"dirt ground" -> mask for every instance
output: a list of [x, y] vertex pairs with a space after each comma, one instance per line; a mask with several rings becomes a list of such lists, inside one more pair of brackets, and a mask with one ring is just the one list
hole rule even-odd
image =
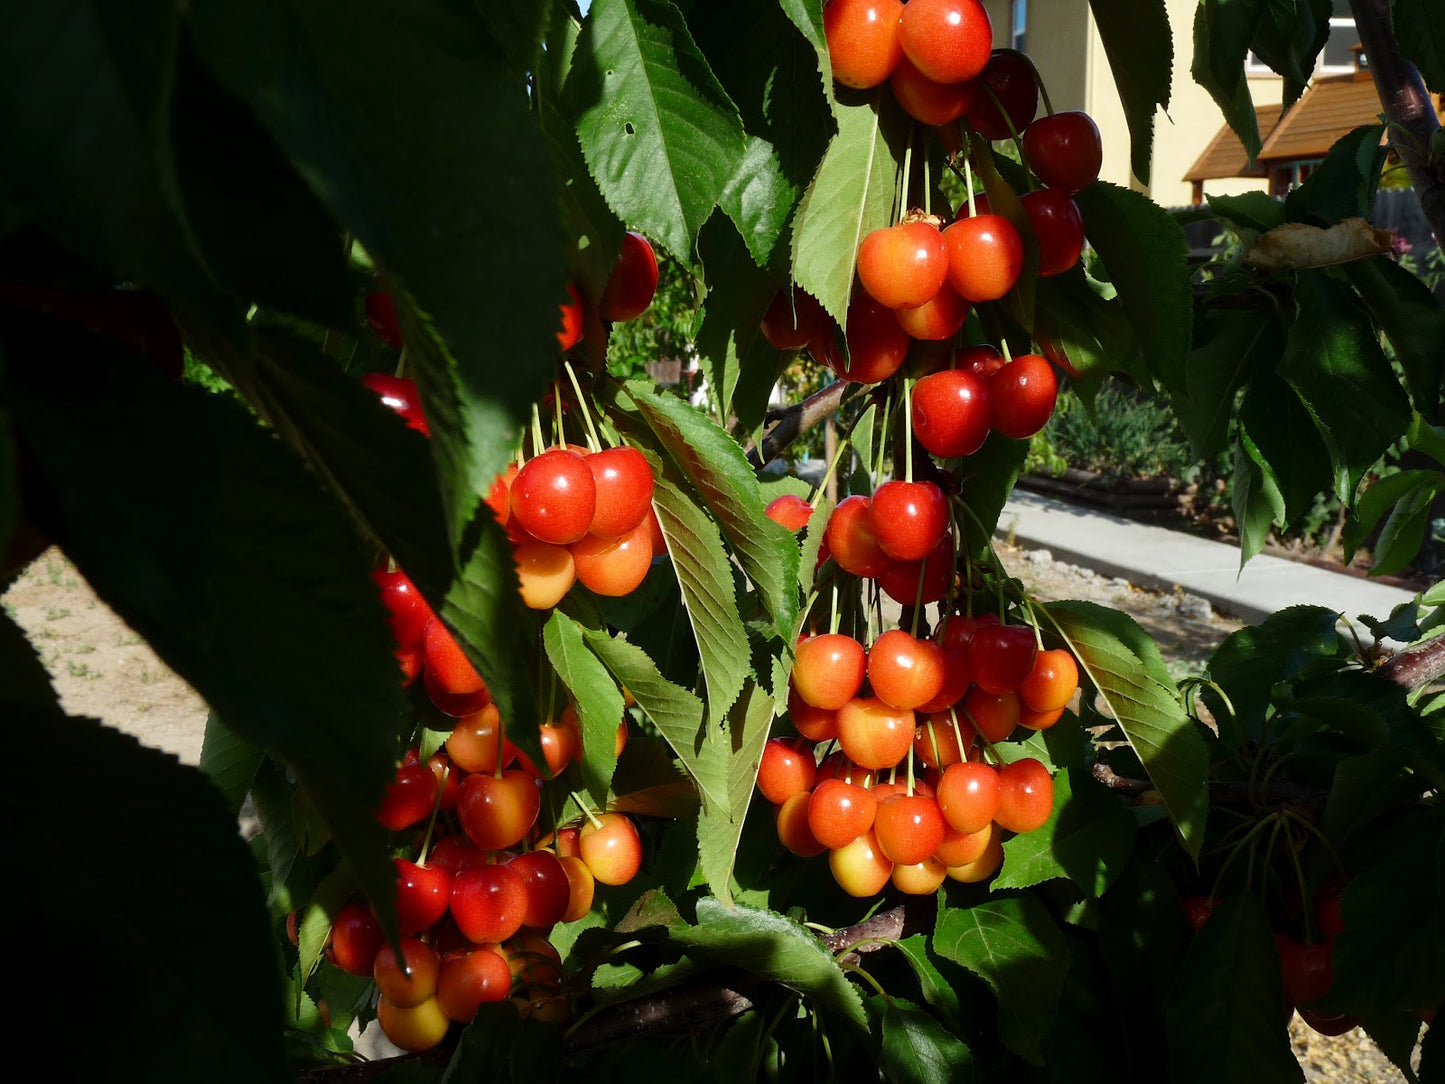
[[[61, 553], [52, 549], [34, 561], [0, 598], [6, 612], [27, 633], [51, 675], [64, 709], [71, 715], [90, 716], [193, 764], [198, 763], [207, 709], [200, 697], [165, 665], [94, 593]], [[1079, 599], [1094, 601], [1128, 612], [1155, 638], [1176, 676], [1198, 672], [1217, 645], [1240, 623], [1212, 612], [1206, 601], [1182, 593], [1166, 594], [1137, 588], [1122, 580], [1054, 561], [1047, 553], [999, 545], [1003, 564], [1040, 600]], [[1335, 1039], [1318, 1035], [1295, 1019], [1290, 1037], [1310, 1084], [1403, 1084], [1404, 1078], [1359, 1028]]]

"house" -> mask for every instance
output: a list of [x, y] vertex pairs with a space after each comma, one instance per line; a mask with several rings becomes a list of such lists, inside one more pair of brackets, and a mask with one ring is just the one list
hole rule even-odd
[[[1193, 20], [1199, 0], [1165, 0], [1174, 42], [1172, 93], [1168, 111], [1157, 116], [1150, 181], [1146, 184], [1133, 177], [1129, 169], [1130, 138], [1111, 70], [1087, 0], [983, 0], [992, 20], [996, 47], [1017, 46], [1034, 58], [1057, 110], [1080, 109], [1090, 113], [1100, 128], [1104, 144], [1102, 179], [1142, 191], [1164, 206], [1178, 206], [1195, 201], [1195, 181], [1187, 178], [1219, 138], [1223, 119], [1218, 105], [1191, 77]], [[1355, 80], [1357, 64], [1350, 48], [1359, 42], [1348, 0], [1334, 0], [1331, 33], [1315, 72], [1317, 82], [1337, 75]], [[1227, 140], [1222, 141], [1199, 186], [1210, 194], [1224, 195], [1265, 188], [1270, 174], [1248, 171], [1241, 146], [1236, 159], [1228, 156]], [[1261, 64], [1247, 63], [1246, 71], [1250, 92], [1264, 128], [1271, 128], [1283, 98], [1283, 80]], [[1379, 109], [1378, 100], [1337, 134], [1373, 120]], [[1366, 77], [1358, 89], [1374, 92]]]

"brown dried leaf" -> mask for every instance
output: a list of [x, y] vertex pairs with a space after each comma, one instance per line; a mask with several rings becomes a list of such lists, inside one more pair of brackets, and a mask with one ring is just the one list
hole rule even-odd
[[1243, 257], [1245, 264], [1269, 270], [1290, 270], [1325, 266], [1344, 263], [1390, 252], [1393, 239], [1392, 232], [1375, 228], [1363, 218], [1349, 218], [1327, 229], [1300, 223], [1289, 223], [1261, 234]]

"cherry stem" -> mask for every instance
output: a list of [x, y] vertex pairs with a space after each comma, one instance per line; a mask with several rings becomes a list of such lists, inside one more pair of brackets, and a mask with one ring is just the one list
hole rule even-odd
[[540, 454], [544, 446], [539, 407], [533, 402], [532, 409], [533, 456]]
[[914, 123], [910, 121], [907, 132], [904, 158], [897, 214], [894, 221], [901, 221], [908, 206], [908, 199], [911, 175], [911, 162], [913, 150]]
[[[937, 762], [941, 767], [943, 758], [932, 719], [926, 724], [926, 728], [934, 755]], [[956, 715], [955, 717], [954, 724], [956, 729]], [[952, 706], [950, 706], [950, 712], [952, 712]], [[961, 734], [960, 736], [960, 746], [961, 744]]]
[[1012, 362], [1011, 350], [1006, 338], [1001, 340], [1001, 351], [1004, 357], [1006, 364]]
[[1347, 871], [1342, 859], [1328, 838], [1320, 831], [1318, 827], [1289, 808], [1283, 808], [1278, 811], [1282, 816], [1298, 824], [1320, 842], [1330, 856], [1340, 874], [1345, 875]]
[[965, 705], [962, 710], [965, 717], [969, 721], [975, 732], [976, 737], [982, 741], [988, 754], [992, 757], [997, 765], [1002, 765], [1004, 762], [995, 745], [984, 732]]
[[923, 610], [922, 596], [925, 576], [926, 556], [919, 564], [919, 573], [915, 593], [913, 611], [910, 627], [910, 634], [915, 640], [918, 636], [919, 618]]
[[969, 217], [974, 217], [976, 213], [976, 207], [974, 181], [974, 174], [969, 156], [964, 157], [964, 173], [967, 195], [967, 202]]
[[578, 401], [588, 435], [589, 448], [593, 451], [599, 451], [602, 446], [600, 438], [592, 417], [591, 411], [584, 396], [572, 365], [569, 359], [564, 359], [564, 369]]
[[420, 850], [417, 862], [418, 865], [425, 865], [427, 855], [432, 841], [434, 828], [439, 814], [446, 783], [451, 771], [451, 766], [448, 762], [444, 768], [442, 778], [439, 784]]
[[600, 821], [578, 794], [574, 791], [569, 791], [570, 796], [594, 828], [600, 829], [602, 825]]
[[911, 403], [913, 382], [911, 378], [905, 378], [903, 387], [904, 407], [905, 418], [903, 440], [905, 448], [905, 479], [910, 485], [913, 481], [913, 442], [911, 438], [912, 430], [912, 410]]
[[963, 760], [967, 760], [965, 744], [961, 733], [961, 729], [958, 718], [958, 709], [957, 705], [951, 705], [949, 709], [949, 714], [952, 727], [957, 743], [960, 756]]
[[825, 493], [829, 484], [833, 478], [846, 453], [851, 451], [851, 433], [840, 440], [834, 456], [821, 480], [810, 492], [808, 500], [810, 507]]
[[394, 371], [394, 375], [399, 378], [403, 377], [405, 372], [406, 366], [408, 359], [407, 348], [404, 344], [399, 354], [397, 365]]
[[841, 616], [841, 612], [839, 606], [839, 597], [838, 584], [835, 577], [832, 587], [831, 596], [830, 633], [836, 634], [840, 626]]
[[555, 442], [560, 446], [567, 444], [564, 423], [561, 389], [554, 384], [553, 393], [554, 408]]
[[[1287, 845], [1290, 861], [1295, 873], [1300, 894], [1305, 944], [1310, 944], [1314, 942], [1313, 919], [1310, 907], [1303, 905], [1310, 897], [1307, 880], [1296, 849], [1290, 840]], [[1289, 820], [1288, 814], [1281, 810], [1282, 820]]]
[[843, 970], [856, 974], [867, 982], [876, 992], [880, 996], [891, 1004], [892, 1000], [878, 981], [867, 971], [858, 965], [839, 962]]
[[931, 181], [928, 156], [926, 152], [922, 155], [923, 191], [924, 210], [926, 214], [931, 214]]
[[910, 744], [907, 757], [907, 767], [906, 771], [907, 787], [907, 795], [912, 796], [914, 792], [915, 779], [914, 770], [914, 750], [912, 745]]

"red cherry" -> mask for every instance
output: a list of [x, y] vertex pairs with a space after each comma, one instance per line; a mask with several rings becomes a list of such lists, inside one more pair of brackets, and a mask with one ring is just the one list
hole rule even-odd
[[815, 298], [795, 285], [791, 290], [779, 290], [762, 318], [760, 329], [765, 339], [775, 348], [781, 350], [800, 350], [827, 331], [829, 321], [826, 312]]
[[757, 788], [769, 802], [779, 806], [795, 795], [811, 790], [816, 779], [817, 769], [812, 746], [800, 738], [771, 738], [764, 746], [757, 779]]
[[1339, 1036], [1359, 1026], [1363, 1018], [1353, 1014], [1340, 1014], [1319, 1012], [1305, 1007], [1299, 1007], [1297, 1011], [1304, 1022], [1312, 1029], [1318, 1033], [1329, 1036]]
[[1089, 115], [1080, 111], [1066, 111], [1043, 117], [1032, 122], [1023, 133], [1023, 152], [1030, 169], [1050, 189], [1076, 192], [1097, 180], [1102, 164], [1102, 141], [1098, 127]]
[[813, 706], [804, 701], [795, 687], [790, 685], [788, 700], [788, 710], [794, 726], [802, 738], [815, 743], [827, 741], [836, 737], [836, 709], [826, 709]]
[[937, 799], [944, 818], [956, 831], [966, 834], [980, 832], [993, 821], [998, 811], [1000, 798], [1000, 784], [998, 772], [990, 766], [979, 762], [963, 761], [946, 767], [937, 787]]
[[[531, 541], [514, 546], [512, 557], [517, 576], [520, 596], [527, 607], [536, 610], [550, 609], [558, 604], [578, 579], [576, 560], [571, 548], [538, 541]], [[608, 545], [617, 540], [601, 540]]]
[[1284, 934], [1275, 934], [1275, 942], [1280, 961], [1286, 1001], [1297, 1006], [1313, 1004], [1325, 996], [1333, 985], [1333, 943], [1329, 940], [1306, 945]]
[[510, 764], [517, 755], [516, 747], [504, 737], [502, 720], [495, 704], [488, 704], [476, 712], [460, 718], [445, 742], [446, 752], [456, 766], [468, 773], [496, 772]]
[[931, 857], [944, 838], [946, 825], [935, 797], [916, 794], [896, 794], [880, 801], [874, 823], [874, 832], [881, 850], [892, 862], [903, 865], [915, 865]]
[[459, 717], [479, 711], [490, 702], [490, 694], [482, 678], [460, 646], [440, 619], [434, 616], [426, 625], [422, 639], [427, 687], [438, 709]]
[[369, 325], [380, 340], [387, 346], [393, 349], [400, 349], [403, 345], [403, 339], [392, 298], [388, 292], [376, 291], [367, 294], [365, 300], [365, 310]]
[[1083, 221], [1078, 208], [1068, 192], [1060, 189], [1044, 188], [1025, 194], [1020, 200], [1039, 245], [1040, 254], [1039, 275], [1046, 278], [1061, 274], [1071, 268], [1078, 262], [1085, 240]]
[[787, 850], [799, 857], [813, 857], [827, 849], [814, 835], [808, 823], [808, 810], [811, 799], [811, 791], [795, 793], [780, 805], [776, 812], [775, 823], [779, 840]]
[[809, 637], [797, 645], [791, 677], [792, 685], [802, 699], [813, 706], [829, 710], [838, 710], [857, 694], [866, 673], [866, 651], [857, 640], [844, 634], [830, 633]]
[[361, 383], [379, 395], [383, 403], [402, 417], [409, 427], [428, 436], [429, 430], [414, 381], [384, 373], [372, 372], [361, 376]]
[[572, 348], [581, 340], [583, 333], [583, 310], [581, 296], [575, 284], [569, 283], [567, 287], [570, 300], [560, 306], [561, 326], [557, 333], [557, 339], [560, 349], [564, 352]]
[[1010, 139], [1015, 133], [1022, 133], [1034, 118], [1038, 103], [1038, 89], [1032, 65], [1022, 54], [1012, 50], [994, 50], [979, 77], [979, 90], [967, 118], [974, 128], [988, 140]]
[[771, 519], [793, 532], [801, 531], [810, 520], [814, 508], [801, 497], [793, 494], [783, 494], [771, 501], [765, 508], [765, 514]]
[[887, 379], [898, 371], [906, 358], [911, 340], [899, 324], [892, 309], [861, 291], [850, 303], [846, 338], [847, 356], [839, 349], [832, 329], [810, 345], [810, 351], [819, 362], [832, 370], [840, 379], [866, 384], [877, 383]]
[[451, 874], [444, 868], [434, 865], [420, 865], [405, 859], [397, 858], [393, 860], [399, 875], [396, 900], [398, 931], [404, 934], [416, 934], [428, 929], [445, 914], [450, 891]]
[[375, 957], [385, 938], [380, 924], [370, 907], [359, 903], [350, 903], [341, 908], [334, 919], [326, 954], [332, 963], [349, 974], [364, 978], [372, 974]]
[[489, 864], [469, 867], [458, 871], [452, 881], [449, 903], [450, 912], [459, 929], [473, 943], [498, 942], [510, 937], [521, 928], [529, 903], [527, 887], [522, 875], [510, 865]]
[[431, 946], [413, 937], [404, 937], [400, 939], [401, 958], [388, 943], [381, 946], [374, 960], [373, 973], [380, 994], [399, 1007], [410, 1008], [420, 1004], [435, 995], [441, 959]]
[[628, 231], [624, 236], [620, 251], [603, 291], [599, 307], [601, 319], [614, 322], [631, 320], [641, 315], [650, 305], [656, 292], [659, 276], [655, 253], [647, 239], [638, 232]]
[[956, 353], [954, 367], [966, 370], [982, 378], [986, 379], [1005, 364], [1005, 359], [996, 347], [987, 344], [964, 348]]
[[433, 810], [439, 791], [438, 781], [429, 766], [414, 761], [400, 765], [393, 780], [388, 786], [377, 813], [377, 818], [383, 826], [392, 831], [400, 830], [427, 819]]
[[991, 397], [987, 382], [965, 369], [950, 369], [930, 374], [920, 379], [914, 387], [912, 402], [912, 429], [920, 444], [932, 454], [941, 458], [952, 458], [971, 455], [984, 444], [991, 427]]
[[1024, 705], [1036, 712], [1051, 712], [1065, 707], [1078, 687], [1078, 667], [1073, 655], [1064, 648], [1038, 651], [1033, 666], [1018, 688], [1020, 698]]
[[948, 283], [964, 299], [973, 303], [1001, 299], [1014, 287], [1023, 269], [1025, 252], [1022, 240], [1013, 224], [1004, 216], [993, 214], [976, 214], [970, 217], [961, 217], [944, 229], [942, 235], [948, 259]]
[[437, 1000], [450, 1020], [468, 1024], [474, 1017], [481, 1004], [502, 1001], [511, 994], [512, 976], [507, 960], [497, 948], [489, 945], [481, 945], [467, 952], [449, 953], [442, 959], [437, 988]]
[[883, 552], [896, 560], [906, 561], [922, 560], [932, 552], [949, 527], [948, 499], [935, 482], [893, 480], [880, 485], [873, 495], [869, 514], [878, 543]]
[[[913, 748], [916, 757], [930, 768], [944, 769], [950, 765], [964, 761], [973, 745], [974, 731], [966, 719], [959, 717], [957, 731], [954, 726], [953, 714], [945, 710], [925, 716], [920, 715], [921, 722], [915, 735]], [[960, 736], [965, 744], [960, 747]]]
[[807, 823], [815, 839], [827, 849], [835, 850], [848, 844], [870, 829], [876, 814], [877, 798], [862, 786], [839, 779], [826, 779], [819, 782], [811, 793], [807, 813]]
[[582, 826], [578, 839], [580, 856], [597, 882], [611, 886], [626, 884], [639, 872], [642, 858], [641, 841], [635, 824], [626, 815], [618, 813], [603, 813]]
[[500, 850], [514, 845], [524, 839], [536, 822], [540, 809], [540, 795], [532, 775], [512, 768], [497, 775], [485, 774], [470, 775], [462, 782], [457, 801], [457, 814], [463, 829], [475, 845], [485, 850]]
[[877, 580], [884, 593], [901, 605], [926, 604], [943, 599], [954, 579], [954, 542], [951, 534], [945, 533], [930, 554], [922, 561], [895, 561], [878, 574]]
[[976, 683], [964, 696], [962, 708], [977, 730], [990, 742], [996, 743], [1006, 740], [1020, 724], [1022, 707], [1016, 692], [988, 693]]
[[507, 867], [518, 873], [527, 889], [527, 903], [522, 924], [533, 929], [546, 930], [561, 921], [567, 909], [570, 896], [570, 883], [566, 872], [559, 859], [548, 850], [534, 850], [518, 856], [509, 862]]
[[587, 459], [573, 451], [554, 447], [530, 459], [521, 468], [510, 489], [511, 516], [515, 522], [538, 540], [557, 545], [565, 545], [578, 540], [588, 532], [596, 511], [596, 483]]
[[887, 769], [898, 765], [909, 752], [916, 726], [916, 719], [912, 709], [895, 708], [876, 697], [855, 697], [838, 710], [838, 742], [845, 755], [856, 764], [866, 769]]
[[893, 871], [893, 864], [883, 853], [873, 832], [869, 830], [843, 846], [832, 850], [829, 859], [830, 870], [839, 886], [850, 895], [859, 898], [866, 898], [879, 894], [888, 883]]
[[998, 432], [1015, 439], [1026, 439], [1041, 430], [1052, 416], [1057, 399], [1058, 379], [1051, 365], [1040, 354], [1025, 354], [1004, 365], [988, 379], [992, 409], [991, 424]]
[[875, 578], [889, 566], [890, 560], [879, 544], [871, 514], [871, 499], [856, 494], [846, 498], [835, 507], [825, 530], [825, 542], [834, 561], [845, 571], [864, 578]]
[[388, 571], [384, 567], [373, 570], [371, 574], [378, 587], [380, 596], [389, 613], [388, 621], [398, 648], [409, 647], [420, 643], [427, 623], [434, 615], [432, 609], [404, 572], [399, 569]]
[[1042, 763], [1033, 758], [1024, 758], [999, 768], [999, 808], [994, 818], [1001, 827], [1017, 833], [1025, 833], [1041, 827], [1052, 813], [1054, 790], [1052, 777]]
[[588, 529], [589, 533], [601, 537], [617, 537], [631, 531], [647, 519], [654, 491], [654, 481], [650, 466], [641, 452], [629, 446], [623, 445], [590, 453], [584, 457], [593, 477], [595, 485], [595, 513]]
[[571, 545], [576, 579], [596, 594], [608, 597], [622, 597], [632, 593], [640, 585], [650, 570], [653, 556], [650, 526], [645, 521], [619, 537], [602, 538], [590, 533]]
[[900, 327], [913, 339], [926, 342], [942, 342], [952, 338], [962, 327], [968, 316], [971, 307], [946, 281], [933, 297], [919, 306], [895, 309], [895, 317]]
[[988, 12], [978, 0], [911, 0], [904, 8], [899, 25], [899, 37], [905, 55], [929, 78], [941, 83], [956, 83], [975, 78], [983, 71], [990, 58], [993, 36]]
[[991, 624], [977, 629], [969, 640], [970, 666], [974, 681], [985, 693], [998, 694], [1016, 691], [1031, 671], [1038, 651], [1036, 634], [1030, 626]]
[[860, 283], [870, 296], [886, 307], [893, 309], [922, 305], [936, 294], [946, 278], [948, 262], [940, 231], [932, 222], [919, 219], [874, 230], [864, 238], [857, 256], [857, 272]]
[[1184, 898], [1181, 902], [1181, 906], [1192, 929], [1197, 933], [1201, 928], [1221, 901], [1217, 897], [1197, 895]]
[[972, 674], [966, 647], [947, 647], [939, 643], [944, 659], [944, 684], [936, 696], [918, 707], [919, 713], [945, 713], [964, 696], [972, 682]]
[[890, 629], [879, 635], [869, 649], [867, 671], [870, 684], [876, 696], [892, 707], [913, 710], [939, 694], [945, 679], [944, 654], [941, 648], [931, 640], [919, 639], [902, 629]]
[[824, 29], [834, 78], [843, 85], [861, 89], [879, 85], [887, 79], [903, 53], [899, 37], [899, 21], [904, 8], [900, 0], [828, 0], [823, 9]]
[[978, 92], [976, 82], [939, 83], [926, 76], [905, 55], [891, 73], [889, 81], [894, 97], [906, 113], [923, 124], [938, 126], [949, 124], [964, 115], [972, 105]]
[[959, 867], [978, 861], [985, 853], [996, 834], [994, 826], [991, 821], [983, 829], [974, 833], [961, 833], [950, 825], [946, 825], [945, 835], [935, 852], [935, 856], [948, 867]]

